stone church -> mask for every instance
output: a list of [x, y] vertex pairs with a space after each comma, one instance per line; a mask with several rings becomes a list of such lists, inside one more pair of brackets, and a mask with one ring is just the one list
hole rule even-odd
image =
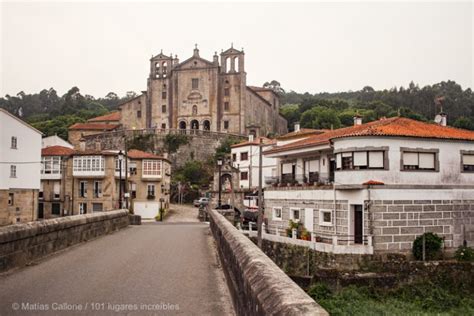
[[199, 56], [199, 50], [196, 45], [192, 56], [181, 63], [176, 56], [160, 54], [150, 59], [150, 72], [147, 82], [147, 90], [140, 95], [120, 105], [120, 124], [127, 129], [143, 129], [147, 128], [168, 129], [190, 129], [244, 135], [253, 134], [257, 136], [273, 134], [281, 135], [287, 133], [287, 121], [279, 114], [280, 98], [273, 90], [264, 88], [247, 86], [244, 59], [244, 52], [231, 47], [219, 55], [215, 53], [211, 62]]

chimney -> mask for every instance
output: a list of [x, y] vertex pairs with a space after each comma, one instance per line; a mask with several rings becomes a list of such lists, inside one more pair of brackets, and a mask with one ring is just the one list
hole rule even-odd
[[248, 140], [249, 142], [253, 142], [254, 140], [254, 135], [253, 134], [249, 134], [248, 136]]
[[447, 126], [447, 114], [443, 112], [442, 112], [439, 114], [441, 118], [439, 125], [443, 126]]
[[354, 124], [354, 126], [362, 125], [362, 117], [360, 115], [356, 114], [353, 118]]
[[79, 150], [81, 151], [85, 151], [86, 146], [85, 139], [83, 138], [81, 138], [79, 142]]
[[300, 124], [301, 123], [297, 122], [294, 124], [294, 132], [299, 132], [300, 130]]

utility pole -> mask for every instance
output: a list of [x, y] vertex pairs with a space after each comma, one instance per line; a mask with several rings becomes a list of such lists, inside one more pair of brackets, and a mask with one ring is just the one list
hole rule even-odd
[[257, 243], [259, 248], [262, 249], [262, 234], [263, 212], [263, 204], [262, 183], [262, 162], [263, 138], [260, 138], [259, 146], [259, 182], [258, 180], [259, 185], [258, 192], [258, 207], [257, 230], [258, 228], [257, 234], [257, 238], [258, 242]]

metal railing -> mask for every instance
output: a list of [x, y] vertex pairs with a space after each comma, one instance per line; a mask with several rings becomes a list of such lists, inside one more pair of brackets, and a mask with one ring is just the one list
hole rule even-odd
[[319, 173], [314, 172], [307, 175], [297, 174], [283, 174], [280, 176], [267, 176], [264, 180], [266, 185], [272, 185], [276, 187], [284, 187], [307, 186], [313, 186], [328, 185], [333, 181], [328, 177], [321, 177]]

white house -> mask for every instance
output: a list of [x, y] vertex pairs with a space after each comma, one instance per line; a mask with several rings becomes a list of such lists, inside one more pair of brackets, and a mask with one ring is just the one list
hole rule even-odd
[[284, 235], [290, 219], [302, 222], [315, 240], [335, 245], [346, 245], [357, 253], [388, 252], [410, 252], [414, 238], [426, 232], [433, 232], [443, 237], [447, 248], [457, 247], [465, 241], [472, 246], [474, 242], [474, 132], [397, 117], [362, 124], [357, 118], [354, 126], [316, 134], [299, 141], [278, 146], [264, 152], [266, 157], [277, 159], [278, 182], [265, 190], [265, 215], [270, 233]]
[[7, 225], [19, 222], [26, 222], [35, 220], [37, 215], [38, 195], [40, 184], [41, 156], [41, 141], [42, 133], [5, 110], [0, 108], [0, 214], [0, 225]]
[[60, 146], [72, 149], [74, 148], [74, 146], [68, 142], [56, 135], [51, 135], [53, 136], [50, 136], [42, 138], [42, 148], [45, 148], [53, 146]]

